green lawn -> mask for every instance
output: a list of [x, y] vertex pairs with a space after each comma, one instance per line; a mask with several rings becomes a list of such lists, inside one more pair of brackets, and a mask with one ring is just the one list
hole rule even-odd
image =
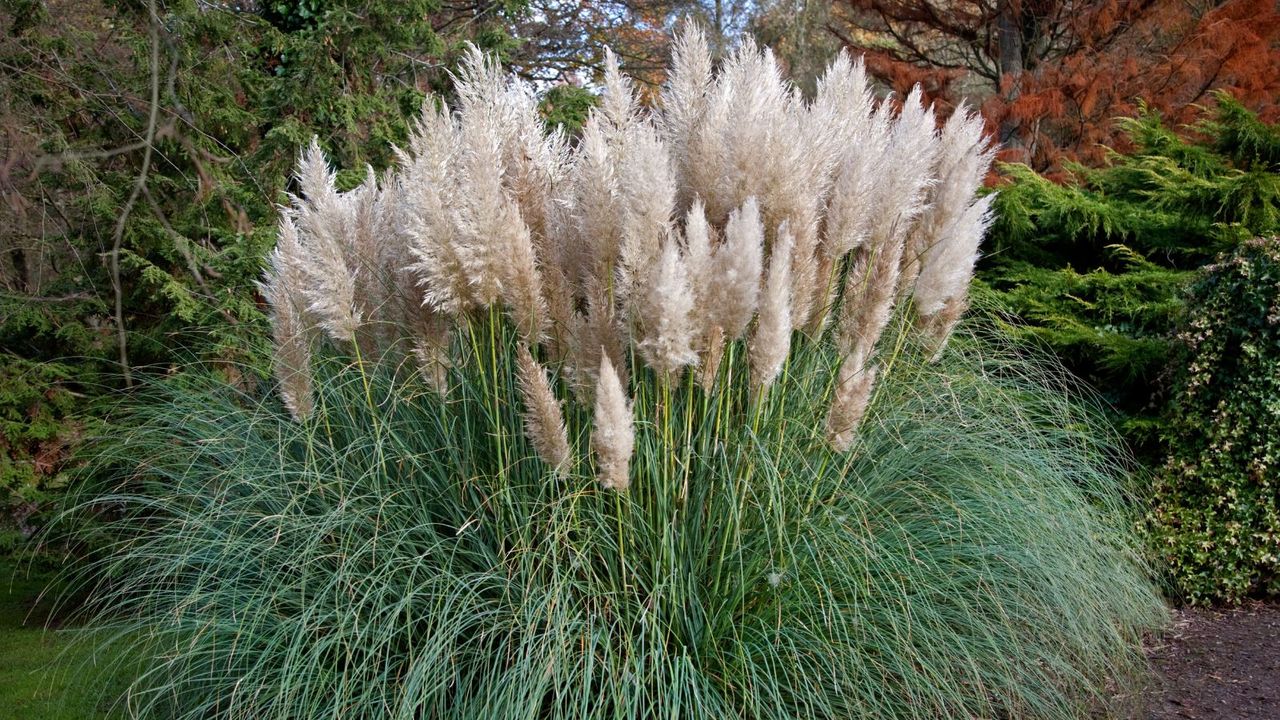
[[73, 631], [45, 628], [51, 603], [38, 597], [53, 575], [52, 571], [38, 563], [33, 565], [0, 555], [0, 720], [90, 720], [121, 717], [121, 713], [109, 713], [110, 699], [119, 695], [104, 686], [99, 669], [104, 666], [100, 657], [95, 659], [92, 644], [82, 641], [72, 641]]

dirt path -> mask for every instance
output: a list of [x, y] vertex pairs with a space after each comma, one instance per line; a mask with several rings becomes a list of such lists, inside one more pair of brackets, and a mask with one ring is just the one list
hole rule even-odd
[[1174, 624], [1160, 643], [1151, 649], [1150, 656], [1160, 676], [1148, 695], [1146, 704], [1150, 720], [1280, 720], [1280, 605], [1256, 604], [1229, 610], [1188, 609], [1176, 611]]

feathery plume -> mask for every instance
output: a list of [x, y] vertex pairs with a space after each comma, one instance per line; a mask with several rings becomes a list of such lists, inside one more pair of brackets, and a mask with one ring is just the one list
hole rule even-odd
[[874, 179], [872, 198], [867, 209], [873, 219], [868, 231], [868, 243], [878, 240], [881, 244], [902, 242], [910, 232], [925, 207], [928, 192], [933, 181], [930, 175], [938, 150], [933, 108], [923, 106], [922, 91], [918, 84], [906, 98], [896, 119], [891, 124], [886, 119], [893, 110], [886, 99], [877, 109], [874, 123], [888, 125], [886, 144], [879, 163], [880, 173]]
[[843, 158], [863, 151], [857, 143], [866, 131], [871, 115], [873, 96], [868, 82], [863, 58], [854, 59], [843, 48], [818, 81], [815, 96], [806, 118], [805, 129], [806, 135], [820, 141], [820, 159], [828, 164], [827, 171], [832, 172]]
[[269, 267], [266, 278], [258, 285], [270, 309], [270, 319], [275, 347], [273, 358], [273, 370], [279, 382], [283, 401], [295, 420], [302, 421], [312, 413], [314, 405], [311, 369], [311, 346], [314, 333], [304, 309], [299, 302], [306, 277], [301, 265], [302, 249], [298, 241], [296, 226], [288, 211], [282, 209], [279, 240], [268, 258]]
[[849, 271], [843, 296], [837, 340], [840, 348], [844, 353], [857, 352], [868, 357], [890, 319], [895, 300], [903, 245], [900, 238], [888, 237], [862, 251]]
[[546, 309], [541, 293], [541, 283], [530, 229], [521, 216], [519, 206], [503, 185], [504, 166], [501, 142], [509, 118], [503, 113], [505, 90], [498, 70], [472, 47], [464, 63], [461, 77], [459, 125], [460, 152], [459, 163], [464, 191], [456, 200], [459, 206], [458, 217], [457, 255], [476, 300], [482, 307], [502, 300], [513, 322], [526, 341], [537, 343], [545, 329]]
[[625, 341], [606, 286], [592, 279], [586, 289], [586, 315], [576, 315], [570, 334], [570, 349], [567, 359], [571, 387], [581, 402], [588, 403], [599, 381], [600, 352], [605, 352], [616, 372], [627, 382], [624, 355]]
[[562, 362], [566, 360], [572, 348], [572, 335], [576, 325], [577, 313], [573, 293], [561, 265], [556, 263], [547, 263], [542, 273], [543, 291], [548, 311], [548, 345], [549, 357], [555, 361]]
[[690, 316], [694, 306], [694, 299], [685, 267], [675, 242], [668, 240], [664, 246], [652, 283], [640, 293], [640, 302], [636, 305], [638, 325], [642, 332], [637, 350], [648, 365], [664, 377], [675, 375], [685, 366], [696, 362], [698, 356], [692, 347], [694, 331]]
[[623, 159], [621, 181], [623, 208], [616, 295], [622, 303], [628, 302], [633, 288], [646, 282], [649, 273], [661, 254], [664, 240], [671, 233], [671, 220], [675, 207], [675, 182], [666, 147], [655, 128], [647, 122], [636, 124], [627, 137], [627, 151]]
[[715, 249], [705, 274], [699, 281], [707, 326], [721, 327], [727, 339], [732, 340], [741, 336], [755, 312], [759, 295], [764, 238], [763, 226], [757, 201], [752, 197], [747, 199], [743, 206], [730, 214], [725, 230], [725, 241]]
[[694, 194], [690, 186], [690, 156], [688, 150], [690, 138], [696, 132], [707, 104], [706, 97], [712, 83], [712, 66], [710, 53], [705, 36], [698, 24], [691, 19], [685, 19], [673, 39], [672, 68], [662, 92], [660, 123], [669, 141], [678, 179], [678, 207], [684, 209], [694, 202]]
[[826, 327], [836, 300], [838, 287], [838, 272], [840, 268], [836, 260], [823, 251], [817, 254], [813, 291], [807, 319], [794, 319], [793, 323], [799, 324], [802, 330], [811, 338], [818, 339]]
[[702, 343], [705, 348], [700, 362], [697, 380], [702, 387], [709, 392], [714, 388], [718, 374], [720, 363], [723, 356], [726, 342], [725, 331], [718, 325], [710, 328], [705, 334]]
[[[452, 318], [417, 299], [416, 293], [407, 293], [403, 298], [405, 331], [420, 372], [430, 388], [440, 394], [448, 392], [448, 371], [452, 364], [450, 350]], [[416, 281], [405, 281], [404, 287], [409, 290], [416, 286]]]
[[[503, 191], [501, 155], [493, 119], [483, 107], [470, 112], [465, 105], [459, 116], [459, 151], [458, 166], [462, 191], [452, 200], [457, 205], [455, 251], [472, 295], [481, 307], [492, 305], [503, 296], [502, 280], [507, 274], [508, 259], [504, 252], [512, 243], [510, 236], [527, 232], [510, 199]], [[466, 85], [468, 75], [461, 81]]]
[[503, 183], [529, 228], [535, 246], [541, 257], [547, 254], [547, 227], [553, 188], [563, 182], [568, 169], [569, 153], [568, 140], [560, 128], [546, 133], [536, 91], [530, 83], [513, 76], [508, 78], [499, 98], [498, 126], [503, 168]]
[[594, 411], [594, 428], [592, 443], [596, 456], [599, 482], [603, 488], [623, 492], [630, 486], [629, 465], [634, 448], [634, 431], [631, 405], [624, 391], [619, 377], [607, 354], [602, 348]]
[[695, 199], [685, 216], [684, 239], [684, 253], [685, 263], [690, 277], [695, 284], [694, 291], [699, 305], [702, 305], [703, 293], [702, 281], [708, 277], [709, 267], [713, 253], [711, 233], [705, 214], [705, 207], [700, 199]]
[[413, 352], [418, 364], [419, 371], [430, 389], [441, 395], [447, 394], [449, 390], [448, 372], [452, 364], [452, 359], [449, 353], [447, 335], [443, 338], [433, 338], [429, 336], [424, 336], [414, 341]]
[[858, 428], [866, 412], [877, 375], [877, 367], [864, 368], [865, 356], [858, 351], [846, 356], [838, 373], [826, 424], [827, 440], [836, 452], [846, 452], [851, 448]]
[[460, 193], [455, 165], [457, 158], [457, 125], [446, 109], [428, 103], [414, 127], [408, 151], [402, 153], [402, 185], [399, 233], [407, 238], [411, 253], [417, 259], [410, 267], [415, 274], [425, 303], [444, 313], [459, 315], [474, 307], [475, 302], [457, 250], [458, 245], [454, 198]]
[[396, 284], [399, 270], [407, 259], [402, 254], [403, 245], [393, 229], [395, 212], [399, 204], [396, 183], [390, 174], [381, 184], [371, 166], [366, 166], [366, 178], [360, 185], [343, 196], [348, 208], [349, 263], [355, 266], [356, 301], [364, 320], [356, 335], [365, 358], [375, 359], [394, 345], [403, 317]]
[[791, 252], [794, 244], [793, 235], [786, 223], [779, 228], [770, 258], [755, 331], [750, 345], [751, 383], [758, 393], [770, 386], [781, 370], [789, 352], [792, 329], [791, 304]]
[[[811, 318], [827, 304], [827, 290], [822, 285], [822, 277], [824, 262], [818, 246], [815, 220], [807, 220], [797, 223], [785, 219], [781, 222], [788, 224], [792, 228], [793, 236], [791, 279], [792, 291], [791, 303], [793, 316], [800, 319], [803, 325], [812, 325]], [[800, 216], [808, 216], [807, 212]], [[797, 217], [796, 215], [782, 217]]]
[[524, 416], [525, 431], [539, 457], [558, 474], [568, 469], [570, 458], [570, 449], [560, 403], [554, 394], [544, 369], [533, 357], [527, 344], [519, 343], [517, 350], [517, 377], [525, 409]]
[[941, 238], [929, 246], [920, 259], [920, 271], [915, 284], [915, 299], [917, 312], [924, 317], [940, 312], [949, 299], [966, 295], [979, 254], [978, 247], [992, 220], [993, 194], [982, 198], [951, 218], [941, 231]]
[[535, 344], [542, 340], [547, 324], [548, 312], [545, 300], [542, 294], [542, 282], [529, 229], [521, 220], [512, 224], [511, 231], [506, 237], [506, 252], [508, 260], [503, 286], [503, 299], [513, 323], [525, 341]]
[[930, 315], [920, 317], [918, 325], [923, 333], [925, 345], [929, 351], [931, 361], [937, 361], [941, 356], [957, 324], [968, 306], [968, 299], [967, 294], [951, 296], [939, 311]]
[[[892, 171], [876, 186], [872, 207], [876, 214], [864, 244], [848, 275], [844, 289], [839, 332], [840, 347], [845, 353], [856, 352], [868, 358], [888, 322], [896, 299], [906, 236], [923, 209], [923, 202], [930, 183], [929, 175], [937, 150], [932, 111], [921, 104], [921, 90], [917, 86], [908, 97], [890, 132], [883, 160]], [[885, 102], [876, 112], [882, 117], [890, 112]]]
[[681, 180], [683, 198], [702, 197], [711, 223], [720, 225], [752, 195], [763, 203], [777, 184], [791, 182], [789, 160], [801, 151], [791, 145], [802, 140], [791, 119], [795, 107], [792, 87], [782, 79], [776, 60], [770, 51], [762, 51], [748, 37], [727, 60], [704, 96], [705, 104], [684, 144], [686, 149]]
[[[965, 297], [978, 256], [978, 247], [992, 219], [991, 210], [994, 194], [975, 200], [975, 194], [980, 187], [991, 163], [994, 151], [983, 135], [982, 119], [961, 106], [943, 127], [935, 173], [939, 179], [931, 192], [931, 205], [922, 217], [908, 249], [911, 256], [904, 259], [904, 293], [908, 283], [913, 285], [917, 314], [931, 330], [929, 334], [943, 333], [933, 339], [940, 349], [966, 304]], [[935, 320], [931, 319], [936, 314], [946, 315]]]
[[300, 247], [299, 265], [307, 278], [301, 289], [307, 303], [307, 309], [318, 321], [321, 328], [335, 340], [353, 342], [362, 319], [357, 303], [355, 269], [352, 265], [347, 231], [351, 223], [349, 205], [334, 189], [334, 176], [328, 169], [326, 160], [315, 137], [300, 159], [298, 179], [302, 193], [302, 198], [294, 198], [294, 214]]
[[605, 48], [604, 92], [600, 108], [616, 138], [623, 136], [638, 118], [638, 104], [631, 79], [621, 73], [617, 57], [610, 48]]
[[617, 219], [625, 213], [620, 199], [621, 195], [616, 158], [611, 150], [598, 114], [593, 112], [584, 125], [570, 178], [572, 207], [575, 217], [576, 234], [570, 239], [571, 247], [565, 252], [570, 263], [565, 269], [570, 281], [580, 288], [585, 286], [590, 278], [606, 286], [610, 283], [621, 245], [621, 230]]
[[837, 169], [834, 185], [827, 211], [822, 247], [828, 257], [839, 258], [861, 247], [866, 240], [871, 226], [872, 211], [878, 198], [876, 188], [885, 182], [886, 177], [897, 172], [889, 163], [886, 153], [889, 140], [889, 130], [886, 113], [877, 113], [869, 119], [858, 136], [856, 151], [846, 152]]
[[296, 178], [305, 198], [311, 203], [324, 206], [336, 203], [338, 194], [334, 184], [334, 175], [330, 169], [325, 155], [319, 144], [318, 137], [313, 135], [308, 144], [307, 148], [300, 153]]

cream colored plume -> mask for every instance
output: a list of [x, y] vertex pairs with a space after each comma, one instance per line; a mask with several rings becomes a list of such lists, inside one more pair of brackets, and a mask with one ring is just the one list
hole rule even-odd
[[566, 361], [566, 368], [575, 396], [585, 404], [589, 404], [600, 381], [599, 370], [602, 350], [608, 357], [612, 365], [626, 384], [625, 339], [622, 334], [622, 328], [609, 297], [607, 286], [591, 279], [585, 289], [586, 313], [582, 314], [575, 313], [569, 333], [569, 345]]
[[684, 238], [684, 257], [689, 276], [695, 284], [694, 291], [698, 305], [702, 307], [706, 294], [702, 283], [708, 277], [713, 251], [711, 232], [705, 214], [705, 209], [700, 199], [695, 199], [685, 217]]
[[624, 137], [632, 125], [638, 118], [638, 104], [631, 79], [621, 73], [617, 58], [611, 49], [605, 48], [604, 91], [600, 107], [602, 113], [616, 138]]
[[517, 378], [523, 399], [525, 432], [540, 458], [557, 473], [563, 472], [569, 468], [571, 454], [561, 406], [552, 389], [545, 370], [533, 357], [527, 345], [522, 342], [517, 349]]
[[464, 61], [460, 81], [466, 89], [460, 90], [459, 135], [460, 145], [459, 168], [464, 190], [456, 199], [458, 206], [457, 255], [474, 297], [482, 307], [502, 302], [521, 336], [528, 342], [539, 342], [545, 329], [547, 313], [530, 229], [522, 218], [518, 204], [503, 184], [505, 165], [500, 141], [510, 116], [500, 112], [505, 109], [505, 88], [496, 64], [489, 62], [473, 47]]
[[902, 241], [889, 236], [881, 238], [861, 250], [849, 271], [842, 300], [837, 339], [841, 351], [847, 353], [856, 352], [868, 358], [891, 317], [896, 297], [903, 245]]
[[837, 168], [833, 190], [827, 211], [823, 250], [829, 257], [838, 258], [861, 247], [866, 241], [871, 228], [878, 197], [877, 186], [884, 182], [887, 175], [897, 171], [889, 166], [890, 159], [886, 154], [889, 142], [890, 129], [886, 114], [878, 113], [869, 118], [856, 137], [856, 144], [844, 154]]
[[931, 204], [921, 219], [904, 262], [904, 283], [913, 281], [916, 312], [936, 332], [944, 333], [934, 341], [940, 348], [959, 315], [955, 308], [963, 307], [978, 255], [978, 248], [992, 219], [991, 210], [994, 193], [975, 199], [993, 158], [993, 151], [983, 134], [982, 118], [960, 107], [943, 128], [936, 171], [939, 180], [931, 192]]
[[459, 316], [477, 304], [458, 254], [457, 210], [454, 200], [460, 191], [457, 169], [458, 133], [457, 125], [446, 109], [428, 102], [411, 135], [409, 149], [401, 153], [403, 191], [399, 233], [405, 238], [416, 260], [412, 267], [425, 303], [441, 312]]
[[691, 138], [698, 128], [707, 105], [706, 97], [712, 82], [712, 66], [710, 53], [705, 36], [697, 22], [687, 18], [673, 39], [672, 52], [672, 67], [661, 95], [662, 112], [658, 118], [670, 146], [677, 176], [686, 180], [679, 184], [677, 201], [680, 209], [690, 208], [695, 199], [688, 178], [692, 176], [691, 156], [688, 151]]
[[[874, 219], [868, 229], [867, 238], [848, 274], [843, 294], [838, 340], [841, 348], [845, 353], [857, 352], [868, 358], [891, 316], [896, 298], [906, 238], [924, 208], [924, 200], [932, 181], [929, 175], [937, 150], [932, 111], [922, 106], [918, 86], [905, 101], [896, 123], [891, 128], [883, 158], [888, 174], [875, 187], [870, 206]], [[884, 117], [891, 110], [883, 103], [876, 113]]]
[[629, 465], [634, 449], [634, 431], [631, 405], [624, 391], [619, 377], [607, 354], [602, 351], [599, 372], [599, 383], [596, 391], [592, 443], [596, 456], [598, 479], [603, 488], [623, 492], [630, 487]]
[[[784, 77], [773, 54], [746, 39], [714, 69], [706, 38], [693, 22], [684, 24], [674, 41], [673, 64], [658, 109], [645, 109], [612, 53], [606, 55], [602, 99], [574, 143], [543, 125], [535, 89], [471, 46], [458, 70], [454, 108], [428, 102], [393, 170], [341, 193], [315, 140], [300, 156], [299, 194], [282, 213], [280, 239], [263, 282], [276, 342], [276, 370], [287, 406], [300, 419], [313, 409], [309, 355], [325, 335], [373, 361], [399, 347], [412, 348], [427, 384], [446, 392], [454, 333], [462, 336], [487, 308], [501, 309], [522, 346], [515, 352], [526, 429], [534, 449], [549, 465], [562, 469], [572, 462], [563, 413], [549, 377], [562, 376], [581, 405], [595, 409], [592, 445], [602, 487], [625, 491], [635, 440], [628, 377], [641, 361], [669, 381], [697, 362], [697, 382], [713, 388], [725, 357], [735, 358], [730, 377], [760, 393], [778, 381], [795, 342], [819, 342], [828, 319], [834, 322], [840, 365], [826, 419], [827, 439], [840, 451], [852, 446], [874, 390], [877, 347], [899, 301], [914, 293], [915, 331], [940, 352], [964, 308], [980, 241], [991, 220], [991, 198], [975, 199], [992, 157], [978, 117], [961, 108], [940, 131], [918, 88], [902, 101], [874, 102], [863, 63], [841, 52], [818, 82], [812, 102]], [[746, 375], [737, 370], [746, 333]]]
[[805, 132], [822, 145], [821, 161], [826, 164], [827, 172], [832, 173], [844, 159], [863, 150], [857, 143], [862, 138], [871, 119], [873, 97], [862, 57], [854, 59], [842, 49], [818, 81], [815, 96], [806, 118]]
[[733, 340], [741, 336], [755, 313], [759, 296], [764, 238], [764, 230], [756, 198], [748, 198], [741, 208], [731, 212], [726, 225], [724, 242], [715, 248], [702, 277], [698, 278], [700, 301], [699, 311], [705, 319], [703, 328], [720, 327], [728, 340]]
[[334, 176], [328, 169], [326, 159], [315, 138], [300, 158], [298, 178], [303, 197], [293, 197], [294, 217], [300, 249], [298, 256], [299, 266], [307, 278], [301, 289], [307, 308], [327, 334], [335, 340], [353, 342], [363, 319], [357, 304], [356, 273], [355, 260], [348, 233], [352, 220], [349, 204], [334, 188]]
[[697, 354], [693, 348], [695, 330], [690, 314], [694, 306], [694, 299], [687, 272], [675, 242], [668, 240], [665, 244], [652, 281], [648, 287], [636, 293], [639, 299], [635, 306], [636, 317], [635, 324], [642, 330], [636, 350], [649, 366], [664, 377], [675, 376], [683, 367], [697, 362]]
[[827, 418], [826, 429], [828, 442], [837, 452], [846, 452], [851, 448], [870, 401], [878, 370], [875, 366], [865, 367], [865, 355], [855, 352], [846, 356], [839, 370]]
[[624, 303], [629, 302], [633, 288], [646, 283], [654, 265], [658, 261], [665, 240], [671, 233], [671, 220], [675, 210], [676, 183], [665, 144], [654, 127], [647, 122], [635, 123], [627, 137], [627, 150], [623, 158], [620, 178], [623, 212], [617, 275], [617, 298]]
[[968, 298], [967, 294], [951, 296], [937, 313], [927, 316], [923, 316], [919, 318], [918, 326], [924, 335], [924, 342], [930, 353], [931, 360], [935, 361], [940, 357], [950, 338], [954, 328], [959, 321], [968, 306]]
[[580, 288], [585, 287], [589, 279], [607, 286], [611, 283], [621, 244], [621, 224], [617, 221], [626, 213], [621, 200], [618, 160], [606, 137], [599, 114], [593, 112], [585, 123], [570, 174], [568, 194], [562, 201], [572, 212], [572, 234], [563, 241], [567, 245], [565, 273], [572, 284]]
[[681, 195], [687, 198], [702, 197], [709, 220], [716, 225], [725, 223], [729, 214], [753, 196], [762, 201], [780, 182], [803, 181], [798, 178], [786, 178], [784, 169], [797, 150], [791, 146], [804, 140], [795, 131], [793, 89], [782, 79], [776, 60], [770, 51], [761, 49], [747, 38], [728, 59], [705, 94], [705, 104], [684, 141], [687, 158], [682, 164]]
[[789, 352], [793, 324], [791, 314], [791, 255], [794, 243], [789, 227], [784, 224], [778, 231], [771, 255], [755, 330], [750, 346], [751, 379], [753, 387], [759, 392], [771, 385], [781, 371]]
[[282, 399], [295, 420], [302, 421], [312, 413], [314, 404], [310, 363], [314, 331], [301, 302], [306, 275], [302, 268], [302, 249], [298, 241], [296, 226], [287, 210], [282, 209], [279, 238], [276, 247], [268, 257], [268, 269], [265, 279], [259, 286], [270, 309], [269, 315], [275, 346], [273, 357], [273, 370], [279, 382]]

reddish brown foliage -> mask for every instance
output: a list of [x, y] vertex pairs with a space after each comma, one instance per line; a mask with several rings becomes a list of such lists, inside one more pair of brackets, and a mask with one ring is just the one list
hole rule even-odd
[[1057, 169], [1065, 158], [1092, 164], [1102, 161], [1107, 146], [1124, 148], [1113, 118], [1134, 115], [1142, 104], [1160, 112], [1174, 126], [1192, 121], [1212, 90], [1225, 89], [1268, 122], [1280, 118], [1275, 98], [1280, 95], [1280, 15], [1274, 0], [1228, 0], [1215, 2], [1176, 0], [984, 0], [946, 4], [916, 0], [845, 0], [841, 14], [829, 27], [852, 48], [867, 55], [868, 70], [899, 92], [918, 82], [945, 107], [966, 100], [981, 107], [992, 129], [1005, 143], [1004, 159], [1025, 161], [1040, 169]]

